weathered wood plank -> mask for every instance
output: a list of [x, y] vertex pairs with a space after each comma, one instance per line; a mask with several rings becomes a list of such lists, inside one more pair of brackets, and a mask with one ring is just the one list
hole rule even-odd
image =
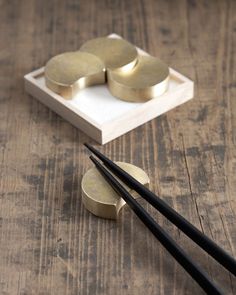
[[[122, 211], [118, 222], [99, 219], [87, 212], [82, 205], [80, 195], [80, 182], [83, 174], [91, 165], [82, 144], [86, 141], [95, 144], [89, 138], [25, 93], [23, 87], [23, 75], [43, 65], [51, 56], [64, 51], [75, 50], [87, 39], [115, 32], [123, 36], [138, 46], [163, 59], [172, 67], [194, 80], [196, 84], [195, 99], [188, 103], [104, 146], [101, 150], [114, 160], [127, 161], [144, 168], [150, 174], [152, 189], [160, 194], [162, 198], [233, 255], [236, 256], [236, 204], [235, 200], [236, 182], [236, 154], [235, 150], [236, 134], [235, 98], [236, 92], [235, 52], [236, 16], [236, 1], [165, 1], [161, 0], [105, 1], [34, 1], [0, 1], [0, 67], [0, 281], [0, 294], [80, 294], [85, 295], [120, 294], [199, 294], [203, 293], [186, 273], [169, 255], [127, 208]], [[228, 294], [236, 294], [236, 280], [147, 204], [141, 202], [158, 221], [210, 274]]]

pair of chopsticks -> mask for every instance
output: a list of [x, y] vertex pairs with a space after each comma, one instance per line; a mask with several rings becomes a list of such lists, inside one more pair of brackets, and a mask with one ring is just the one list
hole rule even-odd
[[84, 145], [103, 162], [103, 165], [92, 156], [90, 158], [93, 162], [98, 170], [106, 180], [113, 188], [126, 202], [141, 220], [149, 229], [153, 234], [166, 249], [192, 277], [207, 294], [223, 294], [223, 293], [210, 278], [192, 259], [157, 223], [110, 172], [109, 173], [108, 169], [124, 183], [129, 187], [134, 190], [182, 231], [197, 244], [223, 266], [235, 276], [236, 276], [236, 260], [223, 249], [218, 246], [215, 242], [210, 239], [200, 231], [193, 225], [156, 195], [117, 165], [89, 144], [85, 143]]

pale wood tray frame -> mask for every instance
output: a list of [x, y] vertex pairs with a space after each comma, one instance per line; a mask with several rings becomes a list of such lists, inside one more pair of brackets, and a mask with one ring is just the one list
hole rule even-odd
[[[153, 119], [162, 114], [184, 103], [193, 98], [194, 90], [194, 82], [171, 68], [170, 69], [170, 78], [177, 82], [180, 84], [170, 91], [157, 98], [142, 104], [137, 108], [131, 110], [120, 116], [116, 119], [103, 124], [98, 124], [95, 120], [74, 107], [70, 104], [64, 98], [50, 90], [44, 85], [39, 84], [38, 79], [44, 75], [44, 67], [43, 67], [24, 76], [25, 82], [25, 88], [27, 92], [54, 111], [73, 125], [88, 135], [100, 144], [104, 144]], [[119, 38], [119, 36], [112, 34], [110, 36]], [[140, 50], [138, 50], [143, 54], [148, 54]]]

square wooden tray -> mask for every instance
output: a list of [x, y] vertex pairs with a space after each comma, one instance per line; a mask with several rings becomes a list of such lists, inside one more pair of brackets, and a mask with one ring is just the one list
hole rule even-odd
[[[84, 132], [100, 144], [104, 144], [147, 122], [177, 106], [193, 98], [194, 88], [194, 82], [174, 70], [170, 68], [170, 80], [168, 90], [162, 95], [150, 101], [142, 103], [131, 103], [120, 100], [112, 96], [108, 90], [106, 85], [93, 86], [80, 91], [74, 99], [70, 100], [66, 100], [46, 87], [44, 75], [44, 67], [43, 67], [24, 76], [25, 82], [25, 87], [26, 91], [75, 126]], [[147, 56], [147, 53], [138, 48], [139, 53]], [[109, 37], [122, 38], [112, 33]]]

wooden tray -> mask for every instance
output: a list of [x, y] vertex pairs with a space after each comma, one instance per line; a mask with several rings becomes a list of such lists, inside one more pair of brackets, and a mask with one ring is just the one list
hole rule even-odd
[[[177, 106], [193, 98], [194, 88], [194, 82], [174, 70], [170, 68], [170, 77], [169, 88], [166, 93], [154, 99], [144, 103], [131, 103], [120, 100], [112, 96], [105, 85], [94, 86], [83, 90], [72, 100], [66, 100], [46, 87], [44, 76], [44, 67], [43, 67], [24, 76], [25, 82], [25, 87], [26, 91], [75, 126], [84, 132], [100, 144], [104, 144], [147, 122]], [[120, 38], [118, 35], [112, 34], [108, 36]], [[148, 54], [138, 48], [140, 54]]]

